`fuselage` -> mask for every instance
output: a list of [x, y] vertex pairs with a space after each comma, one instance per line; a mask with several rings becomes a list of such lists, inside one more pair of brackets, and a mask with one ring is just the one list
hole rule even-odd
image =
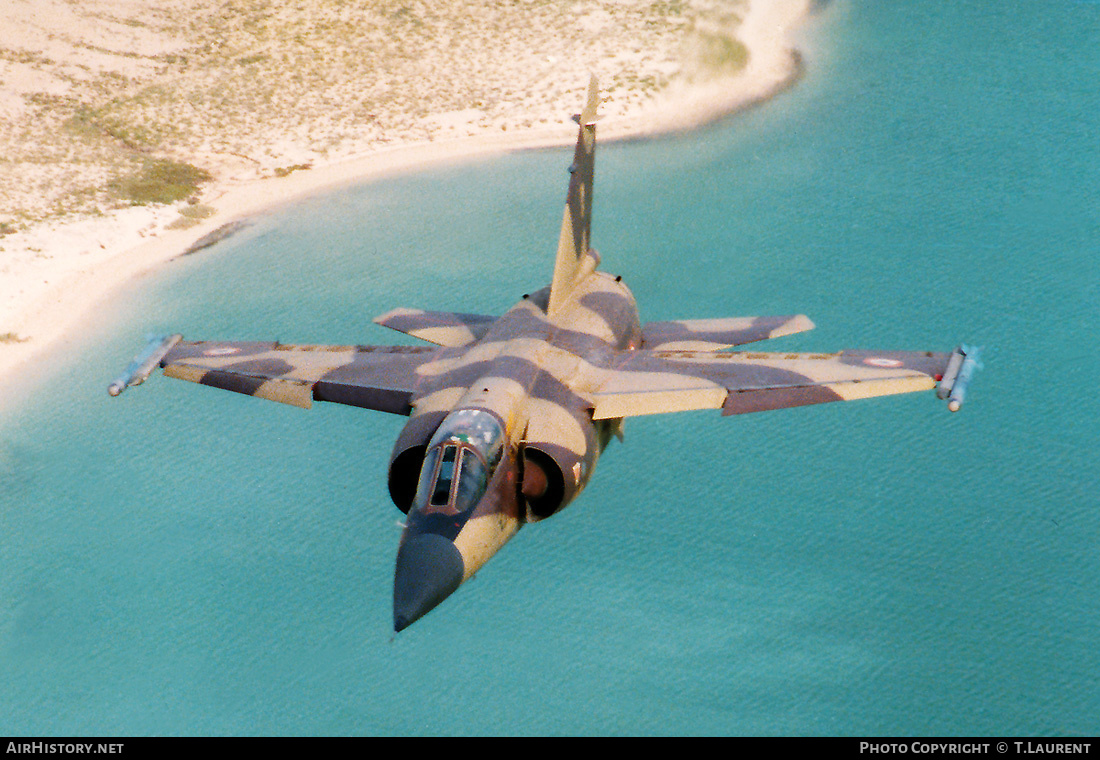
[[474, 574], [526, 523], [549, 517], [582, 492], [604, 447], [621, 420], [593, 420], [588, 395], [592, 367], [604, 367], [617, 352], [639, 347], [642, 336], [634, 297], [618, 277], [595, 271], [595, 254], [590, 254], [592, 263], [565, 303], [551, 315], [546, 314], [549, 287], [527, 296], [501, 317], [477, 343], [452, 352], [443, 351], [439, 360], [420, 369], [427, 378], [413, 404], [410, 427], [419, 419], [442, 419], [428, 443], [400, 545], [395, 572], [394, 626], [399, 631], [429, 611]]

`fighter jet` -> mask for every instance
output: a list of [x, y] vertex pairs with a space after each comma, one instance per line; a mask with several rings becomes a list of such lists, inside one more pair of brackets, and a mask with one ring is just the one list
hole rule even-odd
[[396, 558], [393, 594], [393, 626], [399, 632], [441, 603], [476, 572], [523, 526], [549, 518], [577, 499], [591, 478], [599, 456], [631, 416], [716, 408], [729, 415], [939, 388], [953, 411], [961, 405], [977, 361], [976, 350], [961, 345], [952, 352], [844, 351], [834, 353], [732, 352], [724, 349], [811, 329], [814, 324], [804, 315], [683, 320], [641, 323], [635, 299], [620, 277], [599, 270], [600, 258], [590, 246], [598, 88], [593, 77], [581, 114], [555, 264], [550, 285], [525, 296], [502, 316], [398, 308], [376, 318], [375, 322], [432, 344], [412, 346], [284, 344], [277, 342], [184, 341], [178, 334], [155, 339], [108, 389], [111, 396], [145, 380], [158, 365], [167, 376], [305, 408], [322, 401], [409, 416], [389, 459], [388, 488], [395, 506], [407, 515]]

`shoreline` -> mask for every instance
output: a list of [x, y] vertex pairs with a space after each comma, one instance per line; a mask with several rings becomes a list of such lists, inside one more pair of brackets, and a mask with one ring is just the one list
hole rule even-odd
[[[575, 140], [575, 125], [563, 115], [562, 126], [431, 140], [371, 150], [362, 155], [273, 178], [244, 180], [232, 177], [211, 183], [201, 192], [200, 204], [217, 208], [216, 212], [186, 230], [167, 227], [179, 215], [175, 206], [130, 208], [101, 217], [60, 224], [45, 223], [30, 231], [0, 238], [0, 246], [22, 241], [29, 254], [2, 275], [13, 289], [0, 301], [0, 326], [9, 336], [0, 336], [0, 383], [18, 376], [42, 377], [52, 353], [86, 331], [90, 315], [125, 286], [189, 251], [199, 241], [257, 215], [314, 195], [399, 174], [523, 150], [568, 146]], [[810, 0], [774, 4], [753, 0], [736, 34], [750, 52], [748, 64], [735, 75], [688, 83], [674, 82], [658, 102], [601, 124], [600, 138], [602, 142], [649, 138], [694, 129], [770, 99], [795, 84], [803, 71], [801, 56], [791, 43], [788, 34], [814, 10]], [[115, 362], [121, 367], [129, 357], [121, 355]], [[0, 396], [0, 409], [7, 401]]]

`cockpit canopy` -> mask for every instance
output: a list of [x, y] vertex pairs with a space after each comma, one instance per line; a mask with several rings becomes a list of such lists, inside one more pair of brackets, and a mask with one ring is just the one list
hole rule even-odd
[[501, 458], [504, 445], [504, 428], [494, 414], [480, 410], [463, 409], [454, 411], [447, 416], [431, 440], [423, 464], [413, 508], [428, 513], [458, 514], [472, 509], [483, 497], [490, 478]]

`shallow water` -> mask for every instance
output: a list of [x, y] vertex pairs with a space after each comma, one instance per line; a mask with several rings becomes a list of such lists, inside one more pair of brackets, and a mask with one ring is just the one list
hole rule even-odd
[[890, 348], [948, 350], [962, 340], [986, 346], [986, 366], [957, 416], [929, 393], [728, 418], [704, 412], [630, 420], [624, 445], [612, 443], [584, 497], [558, 517], [526, 529], [452, 598], [396, 639], [391, 634], [392, 571], [401, 517], [386, 497], [385, 464], [403, 419], [323, 404], [309, 412], [159, 378], [112, 401], [103, 390], [150, 330], [204, 337], [340, 343], [404, 341], [369, 320], [397, 305], [498, 313], [549, 279], [565, 187], [569, 149], [535, 151], [356, 187], [262, 217], [243, 233], [135, 285], [33, 391], [16, 386], [22, 404], [0, 419], [0, 731], [18, 734], [1095, 734], [1100, 726], [1100, 581], [1096, 371], [1100, 54], [1095, 45], [1100, 3], [827, 3], [803, 33], [808, 76], [775, 101], [699, 132], [599, 149], [593, 238], [608, 271], [624, 273], [647, 319], [806, 312], [819, 328], [774, 342], [776, 349]]

